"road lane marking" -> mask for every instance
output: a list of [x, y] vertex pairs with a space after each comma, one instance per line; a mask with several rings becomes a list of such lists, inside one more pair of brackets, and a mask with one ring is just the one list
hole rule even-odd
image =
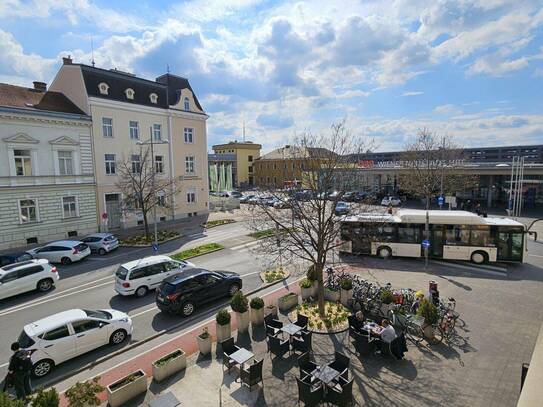
[[249, 248], [253, 246], [255, 246], [259, 243], [258, 239], [257, 241], [247, 243], [236, 246], [229, 248], [230, 250], [234, 250], [234, 251], [242, 249]]
[[536, 257], [543, 258], [543, 255], [528, 254], [528, 256]]
[[9, 362], [5, 363], [1, 365], [0, 364], [0, 369], [5, 367], [9, 365]]
[[134, 318], [152, 311], [154, 310], [158, 310], [158, 308], [156, 305], [148, 309], [132, 315], [130, 314], [128, 315], [132, 318]]

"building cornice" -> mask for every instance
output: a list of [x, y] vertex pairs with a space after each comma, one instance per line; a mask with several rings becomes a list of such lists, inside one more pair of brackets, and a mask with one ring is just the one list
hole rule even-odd
[[0, 119], [7, 120], [25, 121], [28, 122], [49, 124], [58, 125], [78, 126], [83, 127], [91, 127], [91, 121], [90, 117], [57, 113], [30, 111], [23, 109], [4, 107], [0, 107]]

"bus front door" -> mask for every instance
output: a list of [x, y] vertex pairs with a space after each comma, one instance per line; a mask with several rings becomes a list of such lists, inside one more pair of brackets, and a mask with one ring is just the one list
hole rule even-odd
[[497, 261], [511, 261], [518, 262], [522, 261], [523, 255], [523, 241], [524, 237], [522, 231], [518, 231], [499, 231], [497, 235]]

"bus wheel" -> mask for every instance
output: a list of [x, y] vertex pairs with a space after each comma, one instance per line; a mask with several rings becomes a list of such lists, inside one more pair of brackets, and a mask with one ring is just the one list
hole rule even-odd
[[487, 257], [486, 253], [479, 251], [475, 251], [477, 252], [473, 252], [471, 256], [471, 261], [476, 264], [482, 264], [486, 263], [487, 259]]
[[391, 257], [392, 255], [391, 249], [388, 247], [380, 247], [378, 250], [378, 256], [384, 259], [387, 259]]

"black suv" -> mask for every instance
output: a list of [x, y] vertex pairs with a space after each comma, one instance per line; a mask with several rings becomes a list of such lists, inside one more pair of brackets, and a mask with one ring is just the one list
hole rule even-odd
[[156, 292], [156, 304], [161, 311], [171, 313], [179, 313], [187, 317], [191, 315], [198, 306], [225, 296], [232, 296], [242, 288], [242, 280], [238, 273], [223, 271], [212, 271], [195, 268], [176, 275], [171, 276], [163, 280], [160, 286]]

